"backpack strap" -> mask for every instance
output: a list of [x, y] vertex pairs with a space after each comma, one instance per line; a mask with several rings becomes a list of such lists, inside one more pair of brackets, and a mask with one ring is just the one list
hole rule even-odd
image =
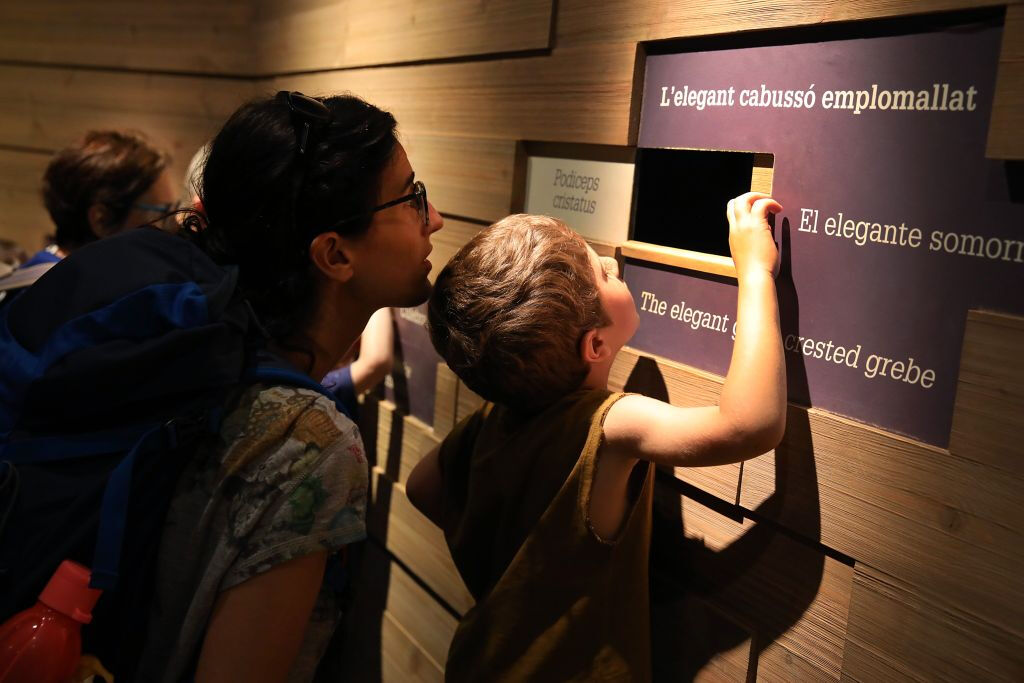
[[353, 421], [356, 419], [338, 396], [306, 374], [300, 372], [283, 359], [267, 351], [263, 350], [257, 353], [255, 365], [250, 366], [243, 378], [249, 383], [260, 383], [298, 387], [313, 391], [331, 399], [338, 411]]

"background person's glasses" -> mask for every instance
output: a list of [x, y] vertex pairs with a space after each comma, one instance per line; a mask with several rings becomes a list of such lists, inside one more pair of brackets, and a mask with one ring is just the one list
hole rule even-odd
[[131, 204], [130, 207], [135, 209], [163, 214], [169, 214], [175, 212], [181, 207], [181, 203], [179, 201], [175, 201], [164, 204], [153, 204], [138, 202]]

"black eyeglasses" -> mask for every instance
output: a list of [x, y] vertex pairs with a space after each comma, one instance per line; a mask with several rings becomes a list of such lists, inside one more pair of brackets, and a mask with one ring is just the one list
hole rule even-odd
[[287, 104], [291, 112], [299, 143], [298, 154], [304, 155], [308, 145], [310, 132], [313, 126], [326, 124], [330, 121], [331, 115], [330, 110], [320, 101], [296, 91], [279, 91], [276, 96], [277, 99]]
[[414, 199], [417, 200], [417, 211], [422, 215], [424, 226], [429, 225], [429, 211], [427, 197], [427, 191], [422, 181], [415, 181], [413, 184], [413, 192], [382, 204], [372, 208], [365, 212], [352, 216], [347, 217], [322, 230], [321, 232], [327, 232], [347, 223], [369, 216], [377, 212], [409, 201]]

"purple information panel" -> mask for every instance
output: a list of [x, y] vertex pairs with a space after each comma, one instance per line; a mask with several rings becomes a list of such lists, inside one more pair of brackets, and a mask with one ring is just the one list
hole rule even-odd
[[437, 366], [441, 359], [432, 346], [428, 333], [425, 328], [427, 305], [423, 304], [413, 308], [393, 309], [396, 329], [395, 366], [393, 373], [385, 380], [385, 397], [396, 405], [400, 412], [414, 416], [429, 425], [433, 424], [435, 390]]
[[[652, 56], [647, 59], [639, 147], [764, 151], [775, 155], [773, 194], [786, 209], [776, 220], [776, 236], [783, 245], [783, 270], [778, 283], [791, 400], [829, 410], [940, 446], [948, 444], [966, 313], [971, 307], [1024, 314], [1024, 204], [1011, 202], [1005, 162], [984, 158], [1002, 28], [996, 25], [976, 25], [904, 35]], [[687, 274], [630, 260], [624, 274], [637, 301], [641, 324], [632, 346], [724, 375], [730, 358], [736, 307], [735, 282]], [[687, 218], [680, 208], [680, 230]]]

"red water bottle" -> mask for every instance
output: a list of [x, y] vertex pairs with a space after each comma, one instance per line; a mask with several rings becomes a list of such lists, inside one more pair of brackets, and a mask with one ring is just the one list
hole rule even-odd
[[13, 616], [0, 627], [0, 683], [67, 683], [76, 674], [81, 654], [81, 625], [89, 623], [92, 618], [91, 612], [102, 591], [89, 588], [90, 569], [66, 559], [58, 568], [40, 595], [36, 605]]

